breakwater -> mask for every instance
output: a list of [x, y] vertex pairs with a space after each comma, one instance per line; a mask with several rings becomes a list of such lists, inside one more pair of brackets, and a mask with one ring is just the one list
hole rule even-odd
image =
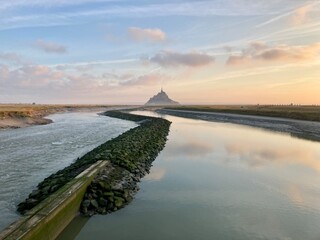
[[109, 161], [98, 161], [73, 179], [58, 190], [29, 211], [17, 221], [13, 223], [1, 232], [0, 233], [0, 239], [7, 240], [14, 240], [18, 239], [29, 240], [44, 240], [42, 239], [54, 240], [61, 232], [72, 220], [78, 213], [82, 199], [88, 186], [99, 171], [107, 165], [111, 165]]
[[102, 170], [92, 182], [88, 188], [81, 205], [81, 212], [85, 215], [90, 216], [94, 214], [106, 214], [117, 210], [123, 207], [131, 201], [134, 195], [139, 189], [137, 184], [144, 175], [149, 172], [152, 163], [155, 159], [160, 151], [164, 148], [171, 123], [165, 119], [150, 117], [136, 115], [115, 111], [111, 111], [104, 114], [108, 116], [132, 121], [139, 122], [140, 126], [132, 129], [112, 140], [110, 146], [99, 153], [99, 158], [104, 159], [108, 159], [111, 163], [112, 167], [107, 167]]
[[164, 119], [134, 115], [117, 111], [110, 111], [103, 114], [107, 116], [138, 122], [140, 125], [103, 144], [86, 154], [82, 157], [77, 159], [74, 163], [43, 180], [29, 196], [26, 200], [19, 204], [17, 209], [21, 214], [25, 214], [73, 179], [79, 174], [96, 162], [100, 160], [109, 160], [111, 164], [101, 171], [92, 183], [88, 188], [81, 206], [81, 212], [86, 215], [91, 215], [97, 213], [102, 214], [117, 210], [132, 200], [134, 194], [138, 189], [137, 182], [149, 171], [152, 162], [164, 147], [169, 130], [170, 122]]

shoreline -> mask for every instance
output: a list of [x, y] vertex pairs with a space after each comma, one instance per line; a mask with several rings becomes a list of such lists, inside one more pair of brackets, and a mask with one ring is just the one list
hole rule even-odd
[[14, 105], [10, 105], [0, 104], [0, 130], [23, 128], [36, 125], [42, 125], [49, 124], [54, 122], [50, 119], [46, 117], [53, 114], [61, 113], [76, 112], [91, 112], [95, 111], [98, 112], [102, 112], [108, 110], [116, 110], [124, 108], [128, 109], [128, 106], [102, 105], [20, 105], [18, 104]]
[[169, 110], [190, 111], [202, 113], [204, 112], [208, 113], [225, 114], [234, 114], [247, 116], [262, 117], [277, 118], [297, 120], [307, 121], [320, 122], [320, 106], [311, 106], [307, 105], [303, 106], [287, 105], [250, 105], [210, 105], [206, 106], [196, 105], [180, 105], [182, 106], [168, 107], [164, 107], [164, 110]]
[[308, 140], [320, 142], [320, 122], [312, 121], [300, 120], [285, 118], [280, 118], [265, 116], [259, 116], [239, 114], [229, 113], [222, 113], [199, 111], [180, 110], [170, 109], [158, 109], [156, 112], [175, 116], [201, 120], [208, 121], [236, 124], [259, 128], [271, 131], [290, 134], [291, 136]]
[[34, 118], [30, 117], [25, 118], [17, 117], [9, 117], [11, 118], [1, 119], [0, 122], [0, 130], [10, 129], [14, 129], [23, 128], [35, 125], [44, 125], [49, 124], [53, 122], [51, 119], [39, 117]]

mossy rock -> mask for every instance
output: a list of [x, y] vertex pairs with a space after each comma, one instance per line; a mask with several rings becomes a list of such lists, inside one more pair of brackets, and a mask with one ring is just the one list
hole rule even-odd
[[107, 207], [109, 201], [104, 198], [100, 197], [99, 201], [99, 205], [103, 207]]
[[112, 192], [104, 192], [103, 195], [107, 197], [113, 197], [114, 195], [114, 193]]
[[119, 197], [115, 197], [115, 199], [114, 203], [115, 207], [119, 208], [123, 206], [125, 202], [125, 200], [123, 198]]
[[94, 199], [90, 201], [90, 205], [94, 207], [94, 208], [98, 208], [99, 207], [98, 202]]

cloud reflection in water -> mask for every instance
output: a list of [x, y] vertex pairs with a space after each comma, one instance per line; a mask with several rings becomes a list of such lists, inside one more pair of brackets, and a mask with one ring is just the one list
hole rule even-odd
[[270, 164], [287, 165], [301, 165], [305, 167], [310, 168], [320, 173], [320, 161], [317, 157], [316, 153], [307, 148], [302, 148], [296, 145], [288, 146], [283, 146], [278, 143], [270, 145], [259, 144], [259, 141], [255, 144], [251, 142], [242, 141], [244, 142], [237, 142], [227, 143], [225, 146], [226, 151], [233, 156], [237, 156], [243, 161], [247, 164], [252, 167], [260, 167], [265, 166]]
[[166, 173], [166, 169], [164, 168], [158, 167], [155, 167], [151, 168], [151, 170], [149, 174], [144, 177], [144, 180], [152, 180], [156, 181], [160, 180], [164, 177]]

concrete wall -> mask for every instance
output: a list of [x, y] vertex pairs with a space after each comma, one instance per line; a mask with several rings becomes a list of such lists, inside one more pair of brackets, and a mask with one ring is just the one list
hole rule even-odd
[[99, 161], [80, 174], [73, 180], [68, 183], [63, 187], [42, 202], [17, 221], [12, 224], [0, 233], [0, 239], [7, 240], [19, 239], [30, 240], [47, 240], [55, 239], [72, 220], [78, 213], [80, 205], [87, 188], [100, 169], [111, 163], [107, 161]]

